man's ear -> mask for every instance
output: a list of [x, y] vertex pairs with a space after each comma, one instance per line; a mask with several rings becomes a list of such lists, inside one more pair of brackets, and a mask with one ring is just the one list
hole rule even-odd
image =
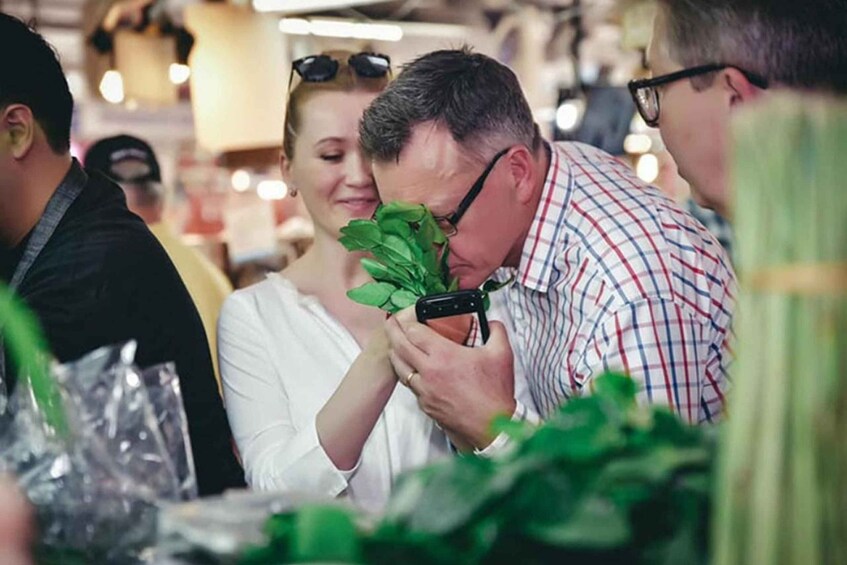
[[19, 160], [25, 158], [33, 146], [36, 134], [37, 124], [30, 108], [22, 104], [11, 104], [2, 110], [0, 117], [0, 133], [5, 137], [13, 157]]
[[725, 69], [722, 75], [725, 90], [730, 95], [730, 104], [734, 106], [741, 103], [746, 103], [756, 99], [761, 95], [762, 89], [752, 84], [746, 76], [742, 72], [734, 68], [730, 67]]
[[533, 199], [537, 176], [535, 157], [531, 151], [526, 147], [522, 145], [517, 145], [504, 157], [508, 162], [508, 169], [515, 183], [516, 197], [519, 203], [523, 204], [527, 204]]

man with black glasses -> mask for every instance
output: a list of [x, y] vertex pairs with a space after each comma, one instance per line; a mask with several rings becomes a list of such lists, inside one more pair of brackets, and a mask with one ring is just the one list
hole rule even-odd
[[654, 78], [631, 82], [630, 88], [641, 115], [649, 125], [659, 127], [666, 146], [676, 161], [681, 175], [689, 182], [698, 202], [731, 219], [731, 196], [728, 184], [728, 125], [732, 114], [739, 107], [777, 89], [844, 94], [847, 90], [847, 0], [659, 0], [652, 41], [648, 51], [648, 59]]
[[505, 291], [515, 331], [511, 347], [502, 325], [493, 322], [488, 344], [473, 348], [454, 345], [415, 319], [414, 311], [406, 310], [386, 321], [396, 375], [418, 396], [420, 406], [446, 430], [482, 451], [495, 450], [506, 439], [491, 437], [489, 424], [496, 414], [533, 419], [532, 410], [513, 400], [513, 350], [527, 378], [533, 399], [543, 418], [570, 398], [590, 392], [593, 378], [607, 370], [625, 371], [637, 381], [642, 402], [666, 405], [692, 425], [716, 421], [723, 411], [735, 277], [720, 246], [706, 230], [661, 193], [639, 181], [630, 168], [602, 151], [582, 144], [548, 144], [540, 136], [514, 73], [493, 59], [464, 49], [428, 53], [410, 64], [366, 110], [360, 130], [361, 144], [373, 161], [374, 175], [382, 201], [402, 200], [427, 204], [450, 239], [450, 270], [464, 289], [477, 287], [503, 266], [515, 279]]

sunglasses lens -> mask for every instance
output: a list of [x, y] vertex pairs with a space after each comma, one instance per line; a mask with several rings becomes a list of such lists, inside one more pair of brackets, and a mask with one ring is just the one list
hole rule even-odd
[[349, 64], [360, 76], [368, 78], [377, 78], [385, 76], [389, 72], [390, 66], [390, 60], [387, 56], [376, 54], [360, 53], [350, 57]]
[[321, 82], [330, 80], [335, 77], [338, 67], [338, 63], [329, 57], [322, 55], [303, 58], [294, 63], [296, 72], [306, 81], [311, 82]]

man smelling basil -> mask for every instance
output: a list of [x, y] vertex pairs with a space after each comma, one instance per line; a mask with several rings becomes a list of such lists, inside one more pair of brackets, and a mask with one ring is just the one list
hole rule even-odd
[[373, 162], [374, 177], [383, 202], [398, 200], [428, 205], [450, 240], [450, 270], [464, 289], [477, 287], [503, 266], [516, 276], [505, 292], [516, 331], [511, 348], [502, 325], [491, 323], [491, 338], [485, 346], [472, 348], [455, 345], [416, 321], [414, 311], [404, 310], [386, 322], [395, 373], [409, 383], [423, 410], [454, 436], [461, 436], [478, 450], [496, 450], [504, 438], [493, 438], [488, 425], [496, 414], [533, 419], [533, 411], [515, 401], [512, 392], [515, 361], [525, 370], [535, 404], [543, 418], [572, 397], [590, 393], [593, 378], [609, 369], [627, 372], [638, 382], [640, 402], [666, 405], [690, 424], [713, 422], [723, 413], [735, 279], [722, 247], [700, 224], [654, 188], [645, 186], [627, 166], [595, 148], [575, 143], [551, 144], [541, 138], [513, 71], [490, 58], [465, 49], [432, 52], [410, 63], [366, 111], [360, 130], [361, 143]]

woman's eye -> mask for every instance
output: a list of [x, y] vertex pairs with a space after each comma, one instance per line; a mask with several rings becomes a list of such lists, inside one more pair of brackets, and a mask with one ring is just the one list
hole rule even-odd
[[341, 160], [343, 156], [342, 154], [338, 153], [332, 153], [330, 154], [324, 154], [320, 156], [321, 159], [325, 161], [332, 162], [337, 162]]

